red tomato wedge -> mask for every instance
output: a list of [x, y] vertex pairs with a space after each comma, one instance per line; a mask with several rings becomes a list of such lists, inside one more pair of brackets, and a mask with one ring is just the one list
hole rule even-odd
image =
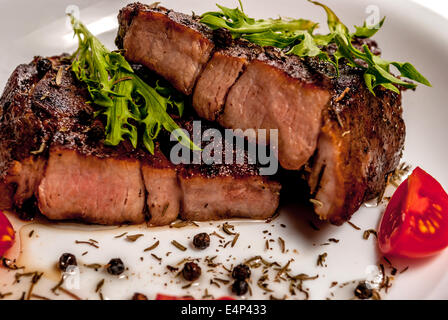
[[3, 256], [6, 251], [11, 248], [14, 242], [15, 236], [14, 230], [11, 224], [8, 219], [4, 214], [4, 213], [0, 211], [0, 257]]
[[431, 176], [419, 167], [417, 167], [408, 178], [397, 189], [391, 199], [381, 220], [378, 235], [379, 249], [385, 255], [415, 258], [427, 257], [436, 254], [448, 246], [448, 196], [441, 185]]
[[188, 296], [184, 297], [172, 296], [171, 295], [157, 294], [156, 299], [157, 300], [194, 300], [193, 298]]
[[[182, 297], [167, 295], [161, 294], [157, 294], [156, 299], [157, 300], [193, 300], [195, 299], [189, 296], [183, 297]], [[224, 296], [217, 299], [214, 300], [236, 300], [231, 297]]]

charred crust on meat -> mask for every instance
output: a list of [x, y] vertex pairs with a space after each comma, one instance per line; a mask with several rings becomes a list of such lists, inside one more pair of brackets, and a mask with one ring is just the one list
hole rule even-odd
[[37, 57], [37, 61], [36, 66], [39, 78], [42, 78], [47, 72], [51, 70], [52, 66], [52, 64], [50, 60], [45, 58]]
[[[381, 87], [375, 88], [375, 96], [371, 94], [364, 83], [361, 69], [350, 67], [343, 59], [340, 63], [340, 77], [332, 77], [331, 72], [326, 64], [315, 59], [306, 59], [307, 67], [327, 78], [326, 86], [331, 93], [331, 98], [328, 107], [324, 112], [323, 133], [335, 141], [340, 141], [339, 147], [339, 154], [343, 155], [341, 159], [341, 174], [343, 174], [345, 194], [343, 205], [329, 217], [331, 223], [340, 224], [349, 219], [351, 215], [360, 207], [362, 203], [376, 197], [381, 194], [385, 187], [385, 176], [399, 164], [404, 143], [405, 131], [405, 125], [402, 118], [401, 95]], [[375, 55], [380, 53], [375, 42], [360, 39], [353, 45], [358, 46], [366, 43]], [[344, 135], [345, 131], [350, 134]]]
[[222, 28], [218, 28], [220, 29], [213, 30], [213, 39], [217, 48], [224, 48], [232, 46], [233, 40], [232, 36], [229, 30]]
[[[94, 106], [90, 105], [88, 92], [69, 69], [69, 61], [62, 57], [36, 58], [31, 64], [19, 66], [11, 77], [4, 93], [0, 100], [1, 125], [9, 129], [0, 132], [0, 186], [1, 192], [0, 207], [14, 210], [20, 213], [37, 212], [39, 208], [51, 219], [73, 219], [102, 224], [125, 223], [140, 223], [147, 219], [151, 225], [166, 224], [177, 218], [179, 211], [183, 214], [180, 191], [180, 179], [182, 172], [198, 178], [207, 183], [207, 179], [224, 178], [221, 183], [234, 184], [240, 177], [250, 178], [242, 182], [250, 184], [255, 188], [262, 182], [267, 188], [271, 186], [267, 179], [258, 177], [258, 167], [248, 165], [206, 166], [173, 165], [163, 153], [157, 142], [154, 155], [149, 154], [140, 144], [135, 150], [129, 141], [124, 141], [117, 146], [104, 146], [104, 118], [100, 117], [94, 118]], [[68, 158], [75, 166], [87, 164], [97, 166], [103, 159], [130, 169], [135, 174], [137, 170], [139, 177], [133, 185], [133, 202], [125, 189], [118, 205], [128, 206], [135, 202], [143, 201], [137, 216], [128, 216], [118, 208], [114, 208], [119, 214], [111, 220], [111, 214], [100, 216], [92, 213], [84, 214], [84, 209], [54, 212], [51, 217], [42, 201], [40, 189], [47, 178], [47, 187], [55, 184], [55, 180], [48, 180], [51, 164], [64, 165]], [[147, 167], [164, 179], [172, 179], [169, 187], [173, 193], [179, 192], [179, 196], [168, 201], [170, 213], [166, 214], [163, 221], [155, 222], [161, 205], [149, 202], [150, 196], [143, 171]], [[10, 176], [19, 173], [21, 166], [37, 165], [39, 172], [28, 188], [26, 182], [22, 187], [14, 180], [8, 180]], [[37, 63], [44, 59], [50, 61], [52, 65], [41, 78], [38, 76]], [[266, 193], [271, 194], [270, 202], [278, 198], [279, 184], [275, 183]], [[210, 218], [228, 217], [230, 213], [223, 210], [215, 214]], [[60, 85], [55, 85], [54, 79], [59, 69], [61, 71]], [[110, 203], [114, 200], [106, 195], [101, 201]], [[19, 190], [25, 194], [20, 197], [16, 197]], [[162, 208], [168, 207], [164, 199]], [[169, 201], [177, 201], [177, 207]], [[134, 67], [144, 72], [145, 68]], [[165, 138], [169, 139], [169, 134], [165, 132]], [[124, 180], [124, 188], [129, 188]], [[156, 80], [149, 76], [148, 81]], [[38, 196], [39, 205], [35, 204]], [[235, 210], [234, 215], [240, 212]]]
[[115, 43], [119, 49], [123, 49], [123, 40], [133, 20], [139, 13], [150, 12], [157, 12], [165, 15], [174, 22], [190, 28], [201, 33], [211, 40], [213, 37], [213, 33], [211, 29], [198, 21], [198, 19], [189, 15], [172, 11], [156, 4], [147, 5], [137, 2], [128, 5], [120, 10], [118, 17], [119, 24], [119, 30], [116, 38]]

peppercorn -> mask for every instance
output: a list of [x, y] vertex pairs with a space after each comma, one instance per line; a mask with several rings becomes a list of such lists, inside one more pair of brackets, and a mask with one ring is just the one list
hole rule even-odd
[[139, 293], [135, 293], [133, 296], [132, 300], [148, 300], [147, 296], [143, 294]]
[[201, 273], [201, 269], [196, 263], [192, 262], [187, 262], [184, 266], [182, 273], [183, 277], [188, 281], [192, 281], [196, 280], [200, 277]]
[[244, 280], [250, 278], [251, 274], [250, 268], [246, 265], [245, 264], [241, 264], [234, 267], [232, 274], [232, 277], [237, 280]]
[[59, 260], [59, 264], [58, 265], [60, 270], [65, 271], [66, 271], [69, 266], [75, 266], [77, 265], [77, 261], [75, 256], [72, 254], [68, 253], [64, 253], [60, 256]]
[[125, 269], [125, 268], [124, 264], [120, 258], [115, 258], [110, 260], [107, 266], [107, 272], [113, 275], [119, 275], [123, 273]]
[[369, 285], [365, 282], [360, 282], [357, 287], [356, 287], [354, 292], [355, 296], [359, 298], [360, 299], [368, 299], [372, 297], [373, 295], [373, 291]]
[[244, 280], [237, 280], [233, 283], [232, 288], [232, 292], [239, 296], [246, 294], [248, 290], [248, 283]]
[[195, 235], [193, 240], [193, 244], [197, 249], [201, 249], [202, 250], [207, 248], [210, 244], [210, 238], [208, 234], [206, 233], [200, 233], [196, 235]]

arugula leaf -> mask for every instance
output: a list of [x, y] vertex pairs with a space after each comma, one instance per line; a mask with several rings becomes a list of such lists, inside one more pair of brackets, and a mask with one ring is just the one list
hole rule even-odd
[[[362, 50], [355, 48], [352, 43], [355, 38], [369, 38], [376, 34], [384, 23], [385, 17], [375, 27], [367, 26], [365, 21], [362, 27], [355, 26], [356, 30], [352, 35], [347, 27], [329, 7], [317, 1], [307, 0], [312, 3], [323, 8], [327, 16], [327, 22], [330, 33], [323, 35], [313, 33], [318, 24], [308, 20], [298, 19], [276, 19], [256, 20], [245, 15], [240, 1], [240, 8], [232, 9], [217, 5], [220, 11], [208, 12], [202, 15], [201, 22], [213, 29], [224, 28], [230, 31], [234, 38], [243, 38], [261, 46], [272, 46], [284, 49], [288, 49], [287, 54], [293, 54], [303, 57], [315, 57], [332, 64], [335, 68], [337, 75], [339, 75], [339, 61], [344, 58], [349, 66], [363, 70], [365, 83], [370, 92], [374, 94], [375, 87], [380, 86], [393, 91], [399, 93], [399, 86], [407, 88], [415, 88], [416, 84], [405, 81], [401, 79], [406, 78], [430, 86], [430, 82], [411, 64], [407, 62], [388, 61], [374, 55], [367, 46], [363, 46]], [[337, 49], [331, 56], [324, 50], [329, 44], [335, 44]], [[400, 72], [400, 78], [394, 76], [390, 71], [392, 65]]]
[[[373, 88], [381, 86], [387, 89], [399, 93], [398, 85], [407, 88], [416, 88], [415, 84], [404, 81], [390, 73], [390, 65], [395, 66], [400, 72], [400, 76], [426, 85], [431, 86], [428, 80], [422, 75], [408, 62], [403, 63], [385, 60], [373, 54], [370, 50], [367, 45], [363, 46], [362, 51], [355, 48], [352, 44], [353, 39], [356, 34], [366, 37], [374, 35], [383, 24], [385, 19], [383, 18], [376, 29], [368, 31], [365, 22], [363, 28], [358, 27], [357, 32], [353, 35], [350, 34], [347, 27], [343, 24], [331, 9], [324, 5], [318, 2], [309, 0], [311, 2], [319, 6], [323, 7], [327, 14], [328, 25], [330, 30], [334, 35], [332, 41], [338, 46], [337, 55], [348, 60], [351, 66], [363, 69], [365, 73], [364, 77], [366, 85], [371, 93], [375, 95]], [[355, 61], [356, 58], [367, 63], [368, 67], [366, 68]]]
[[377, 25], [373, 26], [367, 26], [365, 21], [362, 27], [355, 26], [356, 30], [356, 32], [354, 34], [355, 37], [364, 38], [369, 38], [376, 34], [382, 26], [384, 23], [386, 17], [383, 17], [383, 18]]
[[333, 11], [328, 7], [316, 1], [309, 0], [309, 2], [322, 7], [326, 12], [327, 16], [327, 22], [330, 32], [333, 33], [337, 32], [338, 30], [342, 33], [348, 33], [348, 28], [344, 25]]
[[297, 39], [301, 37], [304, 30], [311, 32], [319, 25], [309, 20], [299, 19], [260, 19], [258, 20], [248, 17], [244, 12], [240, 1], [240, 8], [231, 9], [220, 5], [216, 6], [222, 11], [216, 12], [208, 12], [203, 14], [200, 21], [214, 30], [224, 28], [231, 32], [233, 39], [242, 38], [252, 42], [261, 46], [273, 46], [281, 48], [285, 48], [296, 42]]
[[95, 37], [90, 32], [82, 23], [71, 16], [71, 21], [74, 32], [78, 39], [79, 45], [72, 57], [72, 63], [71, 67], [76, 77], [86, 85], [94, 104], [101, 108], [95, 114], [95, 116], [105, 116], [106, 120], [105, 130], [106, 134], [105, 144], [115, 146], [127, 137], [135, 149], [138, 143], [140, 126], [143, 132], [142, 143], [153, 155], [154, 151], [154, 141], [162, 128], [170, 132], [175, 132], [179, 141], [186, 146], [196, 150], [198, 149], [185, 134], [178, 126], [167, 112], [168, 107], [175, 107], [181, 116], [184, 108], [183, 101], [171, 98], [173, 92], [170, 88], [161, 86], [157, 83], [155, 88], [151, 87], [135, 74], [128, 62], [120, 53], [107, 50], [101, 42]]

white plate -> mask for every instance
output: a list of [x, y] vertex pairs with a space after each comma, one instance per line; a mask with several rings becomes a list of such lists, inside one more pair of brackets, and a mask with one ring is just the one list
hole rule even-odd
[[[13, 218], [20, 239], [9, 255], [18, 257], [18, 263], [26, 265], [28, 271], [43, 271], [45, 276], [34, 289], [34, 293], [51, 298], [69, 298], [65, 295], [55, 296], [48, 290], [60, 277], [54, 266], [61, 252], [73, 252], [78, 258], [79, 264], [101, 263], [106, 264], [110, 258], [121, 257], [129, 268], [125, 277], [118, 279], [101, 270], [97, 272], [81, 266], [79, 281], [66, 284], [80, 287], [71, 290], [83, 298], [96, 299], [95, 286], [101, 279], [105, 279], [103, 294], [106, 299], [129, 299], [136, 290], [153, 298], [157, 292], [180, 295], [189, 294], [201, 299], [205, 288], [216, 297], [230, 294], [228, 286], [209, 285], [210, 273], [204, 272], [200, 282], [187, 289], [181, 289], [186, 283], [179, 278], [173, 278], [165, 265], [174, 265], [186, 257], [218, 256], [215, 260], [229, 267], [259, 254], [271, 261], [277, 261], [284, 265], [290, 258], [295, 260], [290, 264], [291, 274], [305, 273], [319, 276], [318, 280], [303, 282], [312, 299], [336, 298], [343, 299], [353, 297], [353, 283], [341, 289], [337, 286], [330, 290], [330, 283], [366, 279], [380, 262], [374, 238], [362, 240], [363, 230], [376, 228], [383, 206], [376, 208], [362, 207], [351, 220], [360, 227], [359, 231], [346, 224], [340, 228], [323, 224], [320, 231], [314, 231], [308, 224], [313, 215], [301, 205], [283, 205], [280, 217], [271, 223], [248, 221], [232, 222], [241, 236], [234, 248], [220, 248], [217, 237], [212, 237], [212, 246], [201, 253], [190, 246], [191, 239], [196, 233], [217, 231], [226, 237], [225, 241], [232, 240], [232, 236], [226, 236], [218, 227], [223, 222], [201, 223], [200, 228], [190, 227], [180, 229], [135, 227], [107, 228], [60, 223], [56, 224], [34, 223], [25, 225]], [[419, 165], [439, 180], [448, 189], [448, 171], [446, 167], [448, 132], [445, 125], [448, 119], [446, 79], [448, 48], [448, 22], [434, 13], [408, 1], [334, 1], [326, 1], [349, 26], [360, 25], [367, 16], [365, 11], [368, 5], [377, 5], [381, 14], [387, 16], [386, 24], [376, 37], [386, 58], [392, 57], [400, 61], [411, 61], [432, 82], [433, 88], [419, 87], [416, 92], [406, 92], [403, 97], [404, 115], [407, 127], [407, 134], [404, 160], [415, 166]], [[64, 14], [67, 4], [79, 5], [82, 20], [112, 49], [116, 28], [116, 14], [126, 1], [49, 1], [2, 1], [0, 13], [0, 54], [2, 61], [0, 68], [0, 86], [3, 87], [9, 75], [17, 64], [27, 62], [35, 55], [49, 55], [73, 51], [74, 45]], [[448, 251], [436, 257], [419, 261], [391, 261], [400, 269], [409, 265], [407, 272], [396, 276], [385, 299], [448, 299], [448, 278], [446, 271]], [[325, 18], [322, 10], [304, 1], [281, 0], [273, 1], [245, 0], [245, 10], [254, 17], [288, 16], [309, 18], [325, 24]], [[201, 13], [214, 8], [215, 0], [166, 1], [162, 4], [177, 11]], [[0, 292], [14, 292], [9, 298], [18, 298], [28, 286], [29, 279], [25, 278], [18, 284], [12, 285], [15, 273], [0, 270]], [[130, 234], [143, 233], [143, 237], [132, 243], [113, 237], [126, 231]], [[252, 298], [269, 298], [255, 285], [260, 272], [254, 269]], [[285, 294], [289, 296], [287, 284], [272, 285], [274, 297], [280, 298]], [[90, 238], [97, 240], [100, 245], [99, 249], [84, 245], [74, 244], [74, 240], [86, 240]], [[316, 267], [317, 256], [327, 251], [326, 267]], [[187, 252], [181, 252], [169, 243], [173, 238], [188, 247]], [[278, 236], [284, 238], [288, 252], [282, 255], [277, 240]], [[143, 249], [153, 244], [156, 238], [161, 243], [154, 251], [144, 253]], [[329, 238], [340, 239], [339, 243], [322, 246]], [[237, 1], [219, 0], [221, 4], [234, 7]], [[269, 250], [265, 249], [265, 239], [273, 239]], [[151, 252], [163, 259], [161, 264], [151, 256]], [[218, 268], [222, 273], [218, 277], [229, 278], [224, 269]], [[305, 296], [299, 292], [294, 298], [300, 299]], [[32, 238], [27, 237], [34, 230]], [[167, 257], [168, 250], [173, 253]]]

